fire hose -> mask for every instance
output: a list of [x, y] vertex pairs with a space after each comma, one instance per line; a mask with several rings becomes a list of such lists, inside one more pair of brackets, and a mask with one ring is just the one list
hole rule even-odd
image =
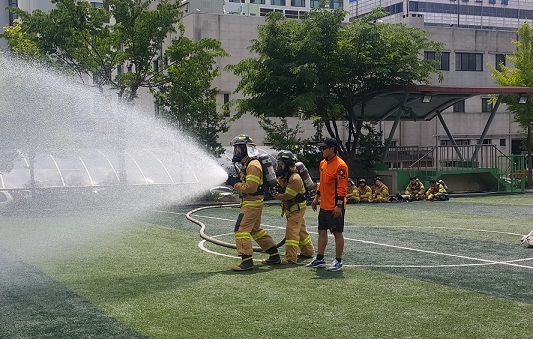
[[[226, 207], [239, 207], [239, 204], [225, 204], [223, 205], [213, 205], [201, 207], [194, 209], [190, 211], [186, 214], [186, 218], [192, 222], [200, 226], [200, 230], [199, 233], [201, 238], [207, 241], [220, 246], [228, 248], [237, 249], [235, 244], [219, 240], [213, 237], [209, 236], [205, 233], [206, 225], [200, 221], [192, 217], [191, 215], [199, 211], [208, 209]], [[264, 252], [260, 247], [253, 247], [253, 251], [258, 252]], [[276, 245], [276, 247], [280, 247], [284, 245], [285, 241], [285, 237], [283, 240]]]

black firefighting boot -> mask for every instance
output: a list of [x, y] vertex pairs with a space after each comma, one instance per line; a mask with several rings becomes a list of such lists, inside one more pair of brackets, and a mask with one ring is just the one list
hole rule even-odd
[[270, 255], [268, 259], [264, 259], [262, 260], [262, 264], [274, 265], [281, 264], [281, 261], [279, 253], [277, 247], [274, 246], [265, 251]]
[[255, 267], [254, 266], [252, 258], [252, 255], [242, 255], [242, 260], [240, 264], [233, 267], [233, 271], [244, 271], [251, 270]]

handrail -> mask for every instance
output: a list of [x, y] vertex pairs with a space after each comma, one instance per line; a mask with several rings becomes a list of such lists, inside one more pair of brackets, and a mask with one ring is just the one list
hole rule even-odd
[[[464, 170], [472, 169], [493, 168], [497, 168], [497, 155], [506, 155], [494, 145], [475, 144], [477, 145], [442, 145], [425, 147], [413, 146], [388, 147], [387, 153], [387, 157], [383, 159], [383, 163], [387, 164], [389, 170], [411, 169], [415, 168], [420, 170], [425, 168], [435, 170], [460, 169]], [[467, 161], [461, 159], [472, 159]], [[471, 156], [475, 154], [475, 158]], [[425, 164], [423, 160], [427, 160]]]

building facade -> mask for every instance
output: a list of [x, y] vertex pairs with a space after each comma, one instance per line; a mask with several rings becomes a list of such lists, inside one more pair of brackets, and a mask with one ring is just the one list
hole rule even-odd
[[349, 9], [351, 19], [365, 15], [377, 7], [382, 7], [391, 14], [383, 20], [387, 22], [401, 22], [403, 17], [411, 15], [423, 15], [425, 26], [458, 27], [476, 29], [493, 29], [502, 30], [515, 29], [525, 21], [531, 21], [533, 17], [533, 1], [527, 0], [431, 0], [421, 1], [399, 0], [356, 0], [350, 2]]

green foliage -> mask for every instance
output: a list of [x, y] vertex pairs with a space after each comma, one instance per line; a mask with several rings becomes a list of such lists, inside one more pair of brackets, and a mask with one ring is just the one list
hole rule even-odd
[[381, 90], [386, 85], [404, 85], [429, 82], [432, 74], [443, 75], [435, 69], [435, 60], [420, 59], [420, 53], [424, 50], [440, 51], [442, 45], [429, 40], [426, 32], [400, 24], [376, 24], [377, 20], [387, 14], [381, 10], [376, 10], [367, 16], [356, 19], [348, 26], [343, 25], [344, 10], [314, 9], [302, 20], [288, 20], [280, 13], [272, 13], [267, 16], [265, 25], [259, 27], [258, 39], [252, 41], [251, 50], [259, 57], [243, 60], [235, 65], [231, 65], [227, 68], [242, 78], [236, 90], [246, 97], [236, 102], [238, 116], [249, 112], [259, 117], [268, 116], [288, 117], [299, 116], [308, 119], [318, 118], [322, 121], [329, 135], [340, 140], [340, 129], [345, 121], [348, 126], [348, 143], [342, 146], [342, 154], [350, 158], [354, 156], [364, 130], [365, 116], [359, 117], [355, 115], [354, 106], [360, 103], [364, 104], [374, 91]]
[[277, 123], [271, 119], [266, 117], [262, 117], [259, 123], [266, 133], [265, 141], [271, 144], [273, 149], [280, 150], [284, 149], [297, 153], [299, 148], [302, 146], [302, 139], [296, 136], [304, 130], [297, 124], [294, 129], [289, 126], [286, 118], [281, 118], [279, 123]]
[[22, 59], [29, 59], [31, 60], [40, 59], [43, 57], [40, 52], [37, 46], [31, 39], [28, 34], [23, 32], [18, 20], [15, 21], [13, 26], [4, 26], [4, 33], [0, 34], [0, 38], [5, 38], [9, 45], [12, 53]]
[[216, 96], [219, 90], [211, 88], [211, 84], [214, 78], [220, 74], [214, 58], [225, 57], [227, 53], [221, 48], [220, 42], [213, 39], [205, 39], [195, 42], [188, 38], [182, 36], [174, 40], [165, 53], [165, 57], [171, 61], [166, 74], [156, 77], [158, 86], [151, 91], [154, 95], [160, 107], [160, 114], [172, 125], [183, 131], [187, 132], [198, 140], [214, 155], [219, 155], [224, 152], [224, 148], [218, 141], [219, 133], [226, 132], [228, 127], [222, 110], [217, 109]]
[[303, 132], [302, 127], [297, 123], [294, 129], [290, 127], [286, 118], [280, 118], [278, 123], [271, 119], [266, 117], [262, 117], [259, 123], [264, 130], [266, 134], [265, 140], [276, 150], [289, 150], [295, 154], [309, 169], [317, 168], [322, 158], [321, 153], [315, 145], [318, 142], [322, 139], [321, 128], [316, 128], [321, 125], [319, 120], [315, 120], [313, 123], [318, 133], [311, 139], [303, 139], [298, 137], [299, 133]]
[[382, 136], [382, 132], [378, 132], [376, 129], [377, 122], [368, 122], [364, 123], [362, 127], [365, 132], [361, 134], [358, 145], [358, 149], [356, 155], [355, 161], [361, 164], [367, 168], [372, 169], [377, 164], [381, 162], [385, 147], [375, 147], [381, 144]]
[[[513, 62], [514, 68], [500, 64], [500, 71], [488, 64], [492, 71], [492, 76], [500, 86], [514, 86], [533, 87], [533, 28], [530, 23], [524, 22], [519, 28], [517, 36], [517, 41], [512, 42], [516, 46], [516, 50], [513, 55], [508, 57], [509, 61]], [[526, 139], [522, 146], [528, 151], [528, 159], [530, 159], [533, 152], [533, 94], [527, 94], [527, 103], [519, 104], [517, 95], [506, 95], [502, 96], [502, 102], [507, 105], [509, 111], [514, 114], [514, 119], [523, 129], [526, 135]], [[528, 187], [533, 187], [533, 178], [529, 170], [528, 181]], [[531, 162], [527, 167], [532, 168]]]
[[[109, 85], [118, 90], [119, 95], [129, 101], [136, 99], [138, 88], [154, 86], [152, 79], [159, 70], [153, 69], [153, 62], [160, 54], [162, 45], [168, 34], [176, 32], [174, 25], [179, 22], [181, 13], [176, 4], [172, 4], [165, 0], [160, 3], [154, 11], [149, 8], [150, 0], [107, 0], [103, 3], [109, 8], [109, 12], [102, 8], [94, 8], [88, 1], [64, 0], [52, 0], [56, 7], [47, 13], [37, 10], [31, 13], [12, 7], [8, 9], [22, 18], [22, 32], [36, 44], [41, 52], [45, 54], [53, 61], [71, 69], [78, 74], [90, 76], [98, 86]], [[117, 67], [125, 65], [128, 73], [114, 74]], [[108, 24], [112, 16], [115, 24]]]

